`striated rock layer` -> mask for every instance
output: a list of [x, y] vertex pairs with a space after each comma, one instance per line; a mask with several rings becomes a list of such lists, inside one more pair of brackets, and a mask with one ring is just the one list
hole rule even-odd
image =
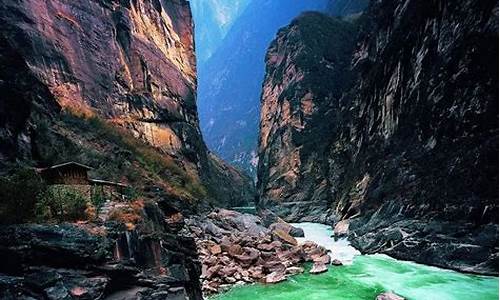
[[[147, 144], [170, 161], [171, 171], [160, 179], [153, 179], [159, 171], [147, 175], [153, 180], [163, 182], [170, 190], [179, 189], [190, 198], [199, 198], [206, 193], [221, 205], [230, 205], [233, 200], [252, 199], [250, 181], [220, 160], [213, 160], [209, 155], [200, 133], [196, 105], [196, 69], [192, 19], [188, 1], [126, 1], [104, 0], [71, 1], [61, 0], [31, 0], [27, 1], [3, 1], [0, 5], [0, 19], [2, 26], [0, 33], [0, 59], [6, 63], [2, 64], [0, 120], [2, 147], [0, 151], [0, 162], [4, 163], [20, 159], [32, 159], [42, 165], [77, 159], [75, 154], [53, 157], [42, 148], [64, 139], [78, 148], [98, 149], [111, 142], [102, 136], [87, 137], [88, 130], [76, 133], [74, 124], [61, 124], [58, 118], [63, 113], [85, 119], [101, 118], [108, 126], [120, 126], [131, 137]], [[235, 179], [231, 193], [222, 192], [212, 187], [231, 180]], [[92, 158], [84, 157], [80, 161], [97, 167]], [[41, 132], [44, 127], [50, 127], [49, 133]], [[109, 149], [109, 153], [118, 153], [117, 149]], [[57, 150], [70, 148], [65, 144]], [[96, 142], [104, 142], [97, 147]]]
[[259, 108], [259, 97], [262, 80], [264, 76], [264, 57], [266, 50], [279, 28], [287, 24], [295, 17], [305, 10], [323, 10], [327, 0], [304, 0], [291, 2], [287, 0], [263, 0], [261, 1], [251, 1], [239, 18], [235, 21], [221, 45], [208, 61], [199, 63], [199, 107], [202, 130], [207, 145], [222, 158], [230, 162], [255, 177], [257, 162], [256, 152], [258, 136]]
[[407, 1], [386, 0], [372, 2], [363, 16], [343, 21], [316, 14], [303, 15], [281, 31], [269, 49], [267, 56], [267, 74], [263, 85], [258, 179], [259, 205], [270, 209], [289, 221], [341, 222], [338, 231], [349, 235], [354, 245], [366, 253], [382, 252], [397, 257], [459, 270], [487, 274], [498, 274], [498, 69], [498, 7], [496, 1]]
[[61, 106], [76, 109], [97, 111], [105, 117], [122, 124], [137, 136], [166, 151], [177, 152], [188, 145], [192, 148], [200, 147], [195, 104], [195, 89], [196, 75], [190, 12], [187, 1], [176, 1], [163, 4], [159, 1], [118, 2], [114, 1], [43, 1], [32, 0], [23, 2], [7, 1], [2, 2], [2, 35], [7, 41], [23, 58], [34, 76], [44, 83]]

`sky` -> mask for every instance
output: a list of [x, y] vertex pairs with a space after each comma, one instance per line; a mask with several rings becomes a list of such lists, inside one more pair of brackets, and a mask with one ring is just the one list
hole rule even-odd
[[190, 0], [190, 2], [195, 22], [195, 35], [198, 64], [202, 64], [206, 62], [217, 49], [221, 45], [222, 41], [235, 21], [241, 14], [247, 6], [251, 0]]

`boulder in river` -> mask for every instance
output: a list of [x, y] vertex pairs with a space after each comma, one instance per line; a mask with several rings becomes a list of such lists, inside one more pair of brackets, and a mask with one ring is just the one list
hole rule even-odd
[[343, 264], [340, 260], [336, 259], [333, 259], [331, 263], [332, 265], [337, 266], [342, 266]]
[[326, 264], [324, 265], [330, 264], [331, 260], [330, 256], [326, 254], [320, 255], [321, 254], [316, 254], [312, 256], [312, 258], [313, 262], [317, 263]]
[[381, 294], [376, 297], [376, 300], [404, 300], [406, 299], [398, 295], [391, 292], [386, 292]]
[[[312, 262], [316, 264], [311, 273], [315, 274], [327, 271], [330, 259], [325, 248], [318, 245], [313, 242], [309, 242], [299, 245], [297, 241], [290, 233], [293, 229], [291, 225], [280, 221], [269, 228], [261, 227], [262, 220], [255, 216], [244, 216], [240, 212], [218, 209], [204, 217], [187, 220], [189, 227], [195, 234], [198, 251], [202, 265], [202, 283], [203, 291], [208, 294], [220, 292], [233, 285], [258, 282], [267, 283], [275, 283], [283, 281], [289, 276], [305, 272], [301, 265], [305, 262]], [[219, 230], [205, 230], [215, 228]], [[201, 231], [201, 235], [195, 233]]]
[[285, 232], [291, 236], [294, 237], [304, 237], [304, 232], [301, 228], [295, 227], [288, 223], [284, 222], [277, 222], [279, 223], [274, 223], [269, 226], [269, 229], [273, 231], [277, 229], [279, 229]]
[[278, 241], [295, 246], [299, 244], [298, 243], [296, 239], [284, 231], [280, 229], [276, 229], [272, 231], [272, 234], [273, 240]]
[[267, 273], [283, 272], [286, 270], [286, 266], [279, 260], [272, 260], [264, 263], [263, 267], [262, 265], [262, 270]]
[[259, 211], [258, 214], [261, 218], [265, 227], [270, 227], [273, 223], [277, 223], [284, 222], [283, 220], [274, 213], [268, 209], [263, 209]]
[[300, 267], [289, 267], [286, 269], [286, 273], [289, 275], [294, 275], [299, 274], [304, 272], [304, 269]]
[[306, 262], [307, 261], [313, 261], [315, 257], [320, 257], [324, 255], [327, 255], [327, 250], [323, 247], [319, 246], [313, 242], [308, 241], [301, 245], [301, 247], [304, 252]]
[[221, 246], [216, 244], [212, 246], [211, 245], [210, 250], [211, 254], [214, 255], [220, 254], [222, 252], [221, 247]]
[[236, 255], [235, 258], [240, 262], [242, 266], [249, 266], [258, 259], [260, 255], [259, 251], [253, 248], [248, 247], [244, 247], [243, 249], [244, 253], [240, 255]]
[[281, 282], [286, 280], [286, 276], [284, 272], [282, 271], [278, 271], [268, 274], [265, 278], [265, 282], [268, 283], [276, 283]]
[[262, 243], [257, 245], [257, 249], [261, 250], [262, 251], [267, 251], [267, 252], [271, 251], [276, 250], [276, 245], [271, 243]]
[[334, 235], [334, 236], [338, 238], [347, 236], [349, 232], [349, 220], [341, 220], [343, 221], [339, 221], [335, 226], [333, 231]]
[[242, 247], [238, 244], [233, 244], [229, 246], [227, 250], [228, 254], [234, 257], [235, 256], [240, 255], [244, 252], [243, 251]]
[[314, 262], [312, 269], [308, 272], [311, 274], [318, 274], [322, 273], [327, 272], [328, 268], [326, 264], [320, 262], [316, 262], [315, 264]]

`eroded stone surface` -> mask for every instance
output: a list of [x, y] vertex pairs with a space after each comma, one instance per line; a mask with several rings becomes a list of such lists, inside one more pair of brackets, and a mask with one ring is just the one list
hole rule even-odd
[[[193, 23], [188, 0], [171, 1], [93, 0], [76, 1], [62, 0], [41, 0], [17, 1], [7, 0], [0, 3], [0, 20], [3, 25], [0, 31], [0, 86], [1, 90], [0, 125], [0, 166], [22, 160], [42, 167], [72, 159], [95, 167], [108, 158], [110, 164], [124, 164], [134, 170], [124, 174], [103, 174], [117, 180], [129, 179], [136, 173], [148, 180], [149, 188], [162, 189], [164, 193], [194, 200], [208, 195], [211, 202], [221, 206], [248, 204], [253, 198], [251, 179], [208, 152], [200, 134], [196, 102], [196, 65], [193, 37]], [[156, 165], [165, 163], [156, 174], [160, 173], [160, 178], [151, 179], [151, 171], [141, 160], [157, 157]], [[100, 165], [100, 176], [108, 170]], [[121, 137], [109, 137], [114, 132]], [[87, 154], [94, 150], [99, 154]]]

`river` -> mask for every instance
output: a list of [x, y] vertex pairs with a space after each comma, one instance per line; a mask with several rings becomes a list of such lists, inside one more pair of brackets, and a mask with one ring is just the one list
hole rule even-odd
[[342, 261], [344, 265], [339, 267], [331, 266], [328, 272], [318, 275], [302, 274], [291, 277], [285, 282], [273, 285], [267, 285], [259, 284], [235, 287], [230, 290], [211, 299], [222, 300], [346, 300], [350, 299], [365, 300], [373, 300], [379, 294], [385, 291], [391, 291], [411, 300], [498, 300], [499, 290], [498, 277], [477, 276], [394, 259], [384, 255], [362, 255], [345, 240], [334, 241], [330, 226], [312, 223], [298, 223], [293, 225], [304, 229], [305, 237], [298, 239], [299, 243], [309, 239], [331, 250], [331, 256]]

